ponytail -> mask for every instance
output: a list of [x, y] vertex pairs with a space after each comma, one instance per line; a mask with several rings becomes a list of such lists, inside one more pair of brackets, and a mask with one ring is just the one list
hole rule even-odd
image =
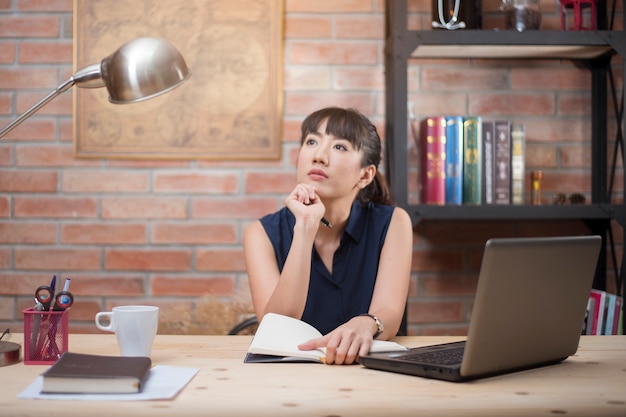
[[371, 202], [378, 204], [393, 205], [394, 203], [391, 197], [390, 191], [384, 176], [377, 170], [373, 181], [366, 187], [360, 190], [357, 196], [358, 201], [364, 204]]

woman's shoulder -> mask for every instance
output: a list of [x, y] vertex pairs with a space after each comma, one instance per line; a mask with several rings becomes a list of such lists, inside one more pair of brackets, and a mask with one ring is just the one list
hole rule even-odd
[[289, 230], [293, 229], [295, 222], [295, 218], [291, 212], [287, 207], [283, 207], [275, 212], [265, 215], [258, 220], [268, 234], [273, 235], [271, 234], [281, 233], [285, 230]]
[[374, 203], [369, 203], [368, 206], [369, 216], [382, 222], [389, 223], [398, 223], [404, 227], [405, 226], [411, 227], [411, 220], [409, 215], [406, 210], [399, 206]]
[[398, 207], [391, 205], [377, 203], [369, 202], [361, 206], [364, 211], [370, 216], [376, 218], [387, 218], [392, 216], [395, 211]]
[[392, 221], [395, 222], [401, 223], [403, 225], [411, 227], [412, 225], [412, 221], [410, 216], [407, 211], [403, 208], [398, 206], [395, 206], [393, 212]]
[[283, 207], [277, 211], [265, 215], [259, 219], [262, 224], [266, 224], [277, 223], [284, 221], [288, 219], [291, 213], [287, 207]]

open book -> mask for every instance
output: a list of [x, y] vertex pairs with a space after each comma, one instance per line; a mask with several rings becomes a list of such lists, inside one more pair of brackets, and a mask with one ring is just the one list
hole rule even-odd
[[[303, 321], [290, 317], [273, 313], [268, 313], [262, 319], [247, 352], [244, 362], [248, 363], [267, 362], [315, 362], [324, 363], [326, 354], [324, 348], [312, 350], [301, 350], [296, 346], [311, 339], [322, 337], [321, 333], [314, 327]], [[409, 349], [395, 342], [374, 340], [369, 352], [405, 351]]]

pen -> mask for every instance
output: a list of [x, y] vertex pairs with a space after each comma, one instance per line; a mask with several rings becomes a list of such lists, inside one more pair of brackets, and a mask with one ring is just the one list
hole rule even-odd
[[[322, 219], [320, 221], [323, 225], [329, 228], [332, 228], [332, 224], [324, 217], [322, 217]], [[310, 205], [310, 203], [305, 203], [305, 205]]]
[[[35, 314], [33, 318], [33, 325], [31, 333], [31, 339], [29, 351], [30, 351], [30, 357], [33, 358], [35, 357], [35, 352], [37, 351], [40, 320], [41, 319], [40, 314]], [[36, 297], [35, 299], [35, 304], [34, 311], [43, 311], [44, 309], [43, 305], [39, 301]]]
[[52, 292], [52, 294], [54, 294], [56, 283], [56, 275], [53, 275], [53, 277], [50, 284], [50, 288]]
[[[63, 292], [68, 292], [70, 287], [71, 279], [68, 277], [67, 277], [64, 284]], [[63, 295], [61, 301], [61, 303], [65, 304], [69, 302], [69, 297], [65, 295]]]

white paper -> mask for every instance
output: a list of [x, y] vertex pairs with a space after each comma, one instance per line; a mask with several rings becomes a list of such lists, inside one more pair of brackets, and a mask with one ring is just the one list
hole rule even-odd
[[41, 391], [43, 384], [43, 376], [38, 376], [34, 382], [17, 396], [22, 399], [76, 400], [99, 401], [127, 401], [150, 400], [166, 400], [174, 398], [191, 380], [199, 371], [199, 368], [185, 368], [169, 366], [157, 365], [150, 370], [150, 374], [141, 393], [121, 394], [43, 394]]

